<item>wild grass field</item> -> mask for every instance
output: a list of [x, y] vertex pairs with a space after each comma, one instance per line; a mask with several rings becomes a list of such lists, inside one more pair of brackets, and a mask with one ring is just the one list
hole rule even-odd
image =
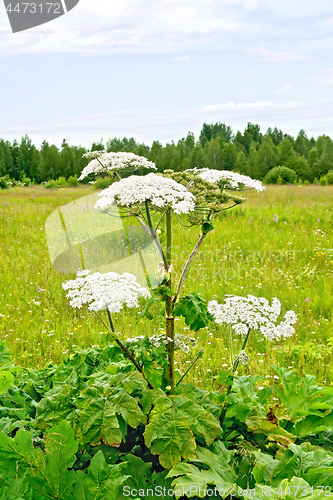
[[[183, 293], [197, 291], [205, 298], [222, 300], [225, 294], [262, 296], [270, 300], [275, 296], [281, 301], [284, 310], [293, 309], [298, 315], [295, 337], [271, 343], [255, 334], [249, 340], [250, 365], [241, 369], [245, 373], [257, 373], [267, 377], [267, 384], [274, 374], [270, 364], [296, 368], [299, 374], [309, 373], [315, 375], [320, 383], [333, 384], [333, 319], [332, 315], [333, 269], [333, 186], [293, 186], [268, 186], [263, 193], [246, 192], [247, 202], [215, 218], [215, 230], [207, 236], [191, 268]], [[94, 192], [94, 187], [67, 188], [51, 190], [36, 186], [0, 191], [0, 339], [6, 341], [16, 363], [26, 366], [40, 367], [51, 361], [58, 362], [78, 349], [94, 345], [107, 345], [106, 330], [96, 317], [85, 309], [75, 310], [70, 307], [61, 283], [75, 276], [57, 272], [51, 267], [44, 227], [46, 218], [55, 210], [73, 200]], [[195, 334], [199, 339], [198, 348], [204, 348], [206, 352], [186, 379], [208, 389], [215, 388], [214, 376], [229, 365], [227, 331], [213, 323], [209, 327]], [[151, 321], [139, 317], [136, 311], [132, 309], [115, 315], [116, 330], [121, 332], [124, 338], [161, 331], [164, 318], [157, 316]], [[199, 235], [199, 228], [184, 229], [174, 220], [173, 250], [176, 281], [185, 262]], [[177, 361], [180, 371], [184, 371], [194, 356], [180, 354]], [[180, 319], [176, 324], [180, 334], [189, 330]]]

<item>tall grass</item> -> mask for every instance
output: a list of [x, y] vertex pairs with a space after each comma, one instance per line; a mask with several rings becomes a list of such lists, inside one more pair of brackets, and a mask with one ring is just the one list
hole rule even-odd
[[[333, 347], [332, 295], [333, 255], [332, 227], [333, 219], [333, 186], [269, 186], [264, 193], [247, 192], [247, 203], [226, 212], [215, 220], [215, 229], [207, 237], [193, 264], [183, 292], [198, 291], [204, 298], [222, 300], [225, 294], [253, 295], [280, 299], [284, 310], [293, 309], [297, 312], [296, 336], [276, 343], [263, 340], [255, 333], [250, 340], [248, 352], [252, 362], [243, 369], [244, 373], [260, 373], [268, 379], [274, 375], [270, 364], [278, 364], [316, 375], [319, 381], [333, 384], [333, 367], [331, 363]], [[16, 362], [24, 366], [42, 366], [49, 361], [57, 362], [77, 349], [107, 344], [107, 335], [103, 326], [93, 314], [83, 310], [75, 310], [70, 307], [61, 284], [74, 275], [62, 274], [52, 269], [47, 248], [44, 225], [46, 218], [56, 209], [68, 202], [94, 192], [93, 188], [58, 189], [55, 193], [40, 187], [0, 190], [0, 245], [0, 338], [7, 341]], [[205, 354], [187, 379], [206, 388], [214, 388], [214, 376], [229, 365], [227, 332], [213, 323], [210, 327], [198, 332], [199, 346], [205, 348]], [[143, 320], [131, 309], [115, 316], [116, 329], [126, 337], [153, 333], [163, 328], [163, 318], [156, 315], [153, 321]], [[176, 279], [199, 235], [199, 228], [184, 229], [174, 220], [173, 252]], [[177, 361], [182, 372], [191, 358], [182, 354]], [[176, 324], [180, 333], [189, 330], [180, 319]], [[236, 338], [234, 350], [240, 344]]]

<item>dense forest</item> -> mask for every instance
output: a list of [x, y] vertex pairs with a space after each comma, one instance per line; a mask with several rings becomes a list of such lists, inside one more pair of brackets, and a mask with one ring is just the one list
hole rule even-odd
[[[262, 180], [278, 182], [285, 178], [289, 181], [315, 182], [320, 179], [332, 175], [333, 167], [333, 141], [329, 136], [321, 135], [316, 139], [308, 137], [303, 129], [295, 138], [276, 128], [269, 128], [264, 135], [260, 130], [260, 125], [249, 123], [243, 132], [233, 133], [232, 128], [224, 123], [218, 122], [210, 124], [204, 123], [198, 139], [190, 132], [176, 143], [172, 141], [164, 146], [158, 141], [154, 141], [151, 146], [139, 143], [133, 138], [114, 138], [92, 144], [91, 151], [104, 149], [110, 152], [126, 151], [144, 156], [155, 162], [160, 172], [169, 167], [177, 171], [195, 167], [200, 168], [205, 167], [224, 170], [232, 170]], [[60, 149], [54, 145], [44, 141], [39, 148], [33, 145], [29, 137], [25, 135], [20, 142], [14, 139], [13, 144], [0, 138], [0, 178], [37, 184], [61, 177], [66, 178], [78, 176], [88, 161], [81, 156], [88, 150], [80, 146], [71, 146], [64, 139]]]

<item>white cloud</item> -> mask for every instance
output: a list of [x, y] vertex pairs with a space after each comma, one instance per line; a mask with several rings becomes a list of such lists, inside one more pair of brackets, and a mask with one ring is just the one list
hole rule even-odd
[[246, 50], [247, 53], [251, 55], [256, 56], [265, 61], [270, 62], [276, 62], [280, 63], [289, 62], [297, 60], [307, 59], [311, 56], [290, 52], [270, 51], [264, 48], [260, 47], [248, 47]]
[[68, 52], [88, 54], [123, 52], [179, 53], [189, 49], [215, 48], [223, 33], [240, 32], [243, 24], [242, 13], [256, 10], [259, 5], [259, 0], [161, 0], [157, 2], [153, 0], [104, 0], [80, 0], [79, 4], [70, 12], [47, 24], [13, 35], [9, 30], [9, 24], [2, 1], [0, 5], [0, 45], [0, 54], [28, 53], [47, 54], [62, 52]]
[[298, 19], [306, 17], [310, 17], [333, 14], [332, 2], [325, 0], [316, 0], [315, 4], [312, 0], [281, 0], [277, 1], [267, 0], [260, 0], [260, 8], [273, 12], [284, 18], [294, 18]]
[[281, 94], [290, 92], [292, 86], [290, 82], [288, 82], [283, 86], [277, 89], [276, 89], [275, 93], [277, 94]]
[[101, 114], [67, 117], [63, 119], [34, 126], [28, 123], [6, 128], [2, 123], [2, 136], [11, 139], [27, 133], [38, 144], [45, 139], [60, 145], [63, 137], [68, 137], [71, 143], [89, 146], [93, 141], [114, 136], [132, 136], [139, 140], [150, 144], [153, 140], [168, 141], [182, 137], [190, 130], [198, 135], [203, 123], [208, 122], [224, 121], [232, 126], [234, 130], [243, 129], [248, 121], [259, 123], [264, 131], [269, 126], [276, 126], [292, 134], [297, 134], [301, 128], [305, 128], [309, 134], [333, 133], [333, 101], [318, 101], [274, 103], [269, 101], [247, 102], [236, 104], [232, 101], [225, 104], [207, 105], [197, 109], [159, 112], [137, 109]]
[[191, 59], [190, 58], [189, 56], [181, 56], [177, 57], [173, 57], [172, 60], [175, 61], [187, 62]]
[[333, 68], [327, 68], [323, 73], [322, 77], [320, 78], [321, 82], [330, 87], [333, 86]]

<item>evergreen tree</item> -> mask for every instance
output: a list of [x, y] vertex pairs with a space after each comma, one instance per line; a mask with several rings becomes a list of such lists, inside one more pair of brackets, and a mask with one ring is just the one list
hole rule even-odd
[[161, 166], [161, 159], [163, 152], [163, 148], [162, 144], [158, 141], [154, 141], [152, 144], [150, 151], [150, 157], [149, 159], [155, 163], [157, 168], [160, 172], [162, 171]]
[[75, 171], [74, 162], [75, 164], [75, 157], [73, 148], [69, 146], [69, 145], [65, 139], [64, 138], [61, 146], [60, 159], [60, 165], [58, 169], [60, 176], [62, 176], [66, 178], [68, 178], [73, 175], [74, 175]]
[[256, 166], [254, 174], [254, 177], [258, 179], [263, 179], [270, 169], [274, 168], [277, 164], [278, 160], [278, 152], [277, 148], [270, 137], [266, 137], [261, 144], [258, 150]]
[[[35, 183], [39, 183], [43, 181], [43, 160], [42, 155], [38, 149], [34, 148], [32, 155], [30, 166], [29, 174], [29, 178], [33, 180]], [[44, 179], [47, 180], [49, 179]]]
[[284, 137], [282, 130], [277, 129], [277, 127], [273, 128], [275, 129], [273, 130], [269, 127], [266, 133], [266, 135], [272, 139], [272, 140], [276, 147], [277, 146], [283, 141]]
[[204, 150], [205, 156], [204, 160], [205, 166], [212, 169], [223, 170], [225, 169], [225, 157], [222, 138], [219, 135], [217, 138], [213, 139], [206, 143]]
[[98, 151], [105, 150], [105, 145], [104, 147], [103, 139], [101, 139], [100, 142], [93, 142], [90, 150], [93, 151]]
[[322, 156], [324, 153], [324, 151], [326, 143], [326, 137], [325, 135], [321, 135], [320, 137], [319, 135], [316, 141], [316, 146], [318, 153], [318, 158]]
[[243, 135], [238, 131], [235, 137], [234, 144], [239, 148], [237, 149], [242, 150], [248, 153], [253, 142], [254, 143], [261, 143], [263, 135], [260, 131], [260, 125], [256, 124], [252, 124], [251, 122], [248, 122], [247, 126], [244, 131]]
[[8, 172], [11, 178], [16, 180], [17, 182], [20, 178], [21, 156], [20, 149], [19, 145], [16, 139], [14, 139], [13, 144], [9, 146], [11, 151], [12, 161], [11, 166], [8, 170]]
[[41, 166], [41, 180], [46, 181], [52, 179], [57, 179], [61, 175], [61, 171], [60, 156], [58, 148], [54, 145], [49, 146], [48, 142], [44, 141], [41, 148], [42, 159]]
[[220, 137], [224, 143], [232, 141], [233, 135], [232, 128], [224, 123], [218, 122], [209, 124], [203, 123], [202, 129], [200, 133], [199, 140], [203, 148], [206, 144], [206, 143], [218, 137]]
[[316, 147], [313, 147], [309, 152], [308, 158], [308, 162], [311, 169], [312, 169], [314, 163], [317, 161], [318, 157], [318, 151]]
[[205, 167], [205, 156], [204, 151], [200, 142], [198, 142], [194, 147], [191, 153], [190, 160], [190, 167], [193, 168], [197, 168], [199, 169]]
[[6, 175], [10, 175], [10, 173], [13, 167], [13, 160], [11, 150], [10, 143], [1, 139], [0, 142], [0, 176]]
[[292, 143], [288, 137], [287, 137], [283, 139], [283, 141], [279, 144], [278, 149], [278, 161], [279, 165], [285, 165], [288, 160], [295, 155], [295, 152]]
[[302, 180], [302, 181], [307, 180], [311, 181], [312, 179], [312, 174], [307, 159], [303, 156], [297, 154], [295, 155], [290, 157], [285, 164], [286, 167], [293, 170], [297, 175], [298, 178]]
[[310, 148], [311, 150], [311, 145], [309, 140], [304, 130], [302, 128], [299, 133], [295, 141], [294, 148], [297, 153], [302, 156], [304, 156], [307, 158]]
[[223, 150], [224, 154], [225, 170], [232, 171], [236, 162], [237, 154], [237, 149], [234, 143], [229, 142], [224, 145]]
[[19, 148], [19, 153], [20, 163], [19, 167], [20, 173], [20, 179], [23, 179], [24, 176], [31, 178], [31, 164], [33, 153], [36, 149], [32, 142], [30, 138], [27, 135], [21, 138], [21, 142]]
[[234, 166], [234, 170], [239, 173], [242, 174], [248, 175], [249, 168], [248, 161], [248, 160], [244, 152], [243, 151], [239, 151], [241, 152], [238, 152]]

